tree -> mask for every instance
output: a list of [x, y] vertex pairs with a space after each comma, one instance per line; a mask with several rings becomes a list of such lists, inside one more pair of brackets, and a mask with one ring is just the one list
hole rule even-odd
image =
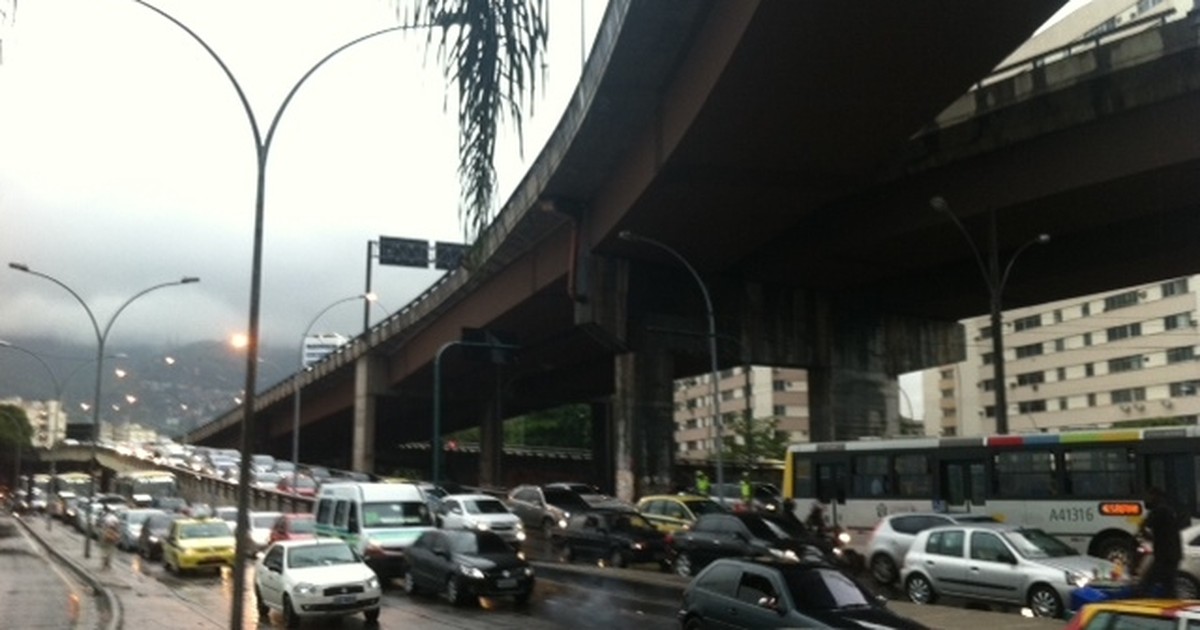
[[24, 446], [30, 445], [33, 431], [24, 409], [11, 404], [0, 404], [0, 442], [7, 446], [1, 452], [9, 452], [15, 443]]
[[490, 224], [493, 215], [496, 178], [493, 157], [499, 124], [508, 116], [522, 139], [523, 106], [527, 103], [532, 108], [543, 60], [548, 32], [544, 17], [548, 12], [547, 0], [415, 0], [415, 10], [409, 23], [415, 25], [434, 25], [428, 40], [431, 44], [439, 31], [438, 51], [446, 76], [458, 84], [460, 211], [469, 241]]
[[755, 467], [764, 459], [783, 459], [788, 443], [789, 437], [787, 433], [778, 429], [779, 419], [775, 417], [754, 419], [748, 410], [736, 415], [733, 421], [727, 424], [732, 433], [732, 439], [723, 439], [723, 445], [730, 460], [741, 467], [748, 469]]

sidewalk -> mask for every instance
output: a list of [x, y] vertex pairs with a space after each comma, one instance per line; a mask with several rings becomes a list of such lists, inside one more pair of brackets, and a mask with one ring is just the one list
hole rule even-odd
[[19, 520], [5, 513], [0, 515], [0, 628], [78, 629], [107, 628], [108, 617], [97, 605], [97, 592], [92, 584], [65, 568], [32, 537], [27, 532]]

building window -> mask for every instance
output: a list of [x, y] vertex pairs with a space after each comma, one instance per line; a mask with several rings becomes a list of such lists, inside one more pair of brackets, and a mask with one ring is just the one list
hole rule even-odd
[[995, 391], [995, 378], [985, 380], [980, 382], [981, 388], [985, 391]]
[[995, 418], [995, 405], [987, 405], [984, 409], [985, 413], [985, 417], [991, 418]]
[[1030, 385], [1044, 383], [1045, 379], [1044, 372], [1040, 371], [1036, 372], [1032, 372], [1019, 374], [1017, 376], [1017, 385]]
[[1092, 346], [1092, 335], [1089, 331], [1089, 333], [1083, 333], [1083, 346]]
[[1110, 328], [1106, 329], [1107, 341], [1111, 342], [1127, 338], [1141, 336], [1141, 324], [1138, 322]]
[[1125, 292], [1106, 297], [1104, 301], [1105, 311], [1109, 311], [1133, 306], [1137, 305], [1139, 301], [1139, 291], [1135, 290]]
[[1173, 330], [1188, 327], [1191, 325], [1191, 318], [1190, 314], [1186, 312], [1168, 316], [1164, 318], [1164, 328], [1167, 330]]
[[1068, 410], [1068, 397], [1060, 397], [1058, 400], [1058, 406], [1060, 411]]
[[1190, 361], [1195, 359], [1195, 353], [1194, 346], [1183, 346], [1185, 347], [1180, 347], [1168, 349], [1166, 353], [1168, 364], [1171, 364], [1186, 361]]
[[1018, 332], [1039, 327], [1042, 325], [1040, 314], [1014, 319], [1014, 330]]
[[1094, 376], [1094, 364], [1090, 363], [1086, 363], [1084, 367], [1085, 367], [1085, 376], [1090, 377]]
[[942, 399], [952, 399], [954, 396], [954, 389], [943, 389], [940, 391]]
[[980, 339], [990, 339], [992, 335], [992, 330], [991, 326], [984, 326], [979, 329], [979, 335], [978, 335]]
[[1090, 303], [1085, 302], [1081, 306], [1081, 315], [1086, 317], [1090, 315]]
[[1161, 289], [1163, 297], [1167, 297], [1186, 294], [1188, 291], [1188, 278], [1185, 277], [1162, 283], [1161, 285]]
[[983, 366], [984, 365], [990, 365], [993, 363], [994, 357], [993, 353], [983, 353], [981, 356]]
[[1139, 401], [1144, 401], [1146, 393], [1144, 388], [1139, 387], [1137, 388], [1130, 388], [1114, 390], [1111, 393], [1111, 401], [1113, 404], [1122, 403], [1127, 403]]
[[954, 375], [953, 370], [941, 370], [941, 379], [952, 379]]
[[1200, 389], [1200, 380], [1191, 380], [1187, 381], [1171, 383], [1169, 387], [1171, 397], [1177, 397], [1196, 396]]
[[1065, 339], [1059, 338], [1054, 340], [1055, 346], [1055, 352], [1061, 352], [1065, 350]]
[[1096, 407], [1096, 393], [1088, 393], [1087, 396], [1087, 407]]
[[1065, 381], [1067, 377], [1066, 376], [1066, 367], [1060, 367], [1056, 369], [1057, 381]]
[[773, 391], [779, 392], [786, 391], [787, 387], [786, 381], [780, 380], [774, 380], [772, 383], [772, 387]]
[[1054, 323], [1063, 323], [1063, 314], [1061, 309], [1056, 309], [1053, 311]]
[[1142, 369], [1144, 357], [1141, 355], [1135, 355], [1108, 360], [1108, 369], [1110, 373], [1124, 372], [1129, 371]]
[[1018, 411], [1023, 414], [1025, 413], [1042, 412], [1046, 411], [1046, 405], [1044, 400], [1035, 400], [1031, 401], [1018, 402]]
[[1030, 344], [1022, 346], [1018, 346], [1015, 350], [1016, 356], [1019, 359], [1043, 354], [1043, 347], [1041, 343], [1034, 344]]
[[786, 407], [783, 405], [773, 405], [773, 415], [779, 417], [785, 416], [787, 415], [786, 411]]

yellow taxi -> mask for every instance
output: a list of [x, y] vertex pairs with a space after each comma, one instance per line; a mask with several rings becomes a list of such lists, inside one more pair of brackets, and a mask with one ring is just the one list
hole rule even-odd
[[642, 497], [636, 505], [637, 510], [659, 530], [666, 533], [673, 533], [688, 529], [701, 514], [729, 512], [726, 508], [708, 497], [686, 494], [676, 495], [653, 495]]
[[180, 519], [173, 522], [166, 537], [162, 543], [162, 556], [165, 570], [182, 573], [186, 571], [234, 565], [236, 541], [231, 529], [226, 521], [216, 518], [204, 518], [202, 519]]
[[1083, 607], [1070, 621], [1066, 628], [1070, 630], [1099, 630], [1113, 628], [1135, 628], [1141, 630], [1182, 630], [1200, 627], [1200, 600], [1156, 599], [1127, 599], [1089, 604]]

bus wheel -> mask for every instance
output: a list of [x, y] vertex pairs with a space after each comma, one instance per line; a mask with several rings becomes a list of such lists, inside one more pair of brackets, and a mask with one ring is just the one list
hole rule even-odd
[[1113, 535], [1106, 537], [1097, 543], [1095, 555], [1099, 557], [1124, 566], [1128, 572], [1133, 570], [1135, 561], [1134, 543], [1131, 538]]
[[1180, 572], [1176, 576], [1176, 596], [1182, 599], [1195, 599], [1200, 598], [1200, 584], [1193, 576]]

